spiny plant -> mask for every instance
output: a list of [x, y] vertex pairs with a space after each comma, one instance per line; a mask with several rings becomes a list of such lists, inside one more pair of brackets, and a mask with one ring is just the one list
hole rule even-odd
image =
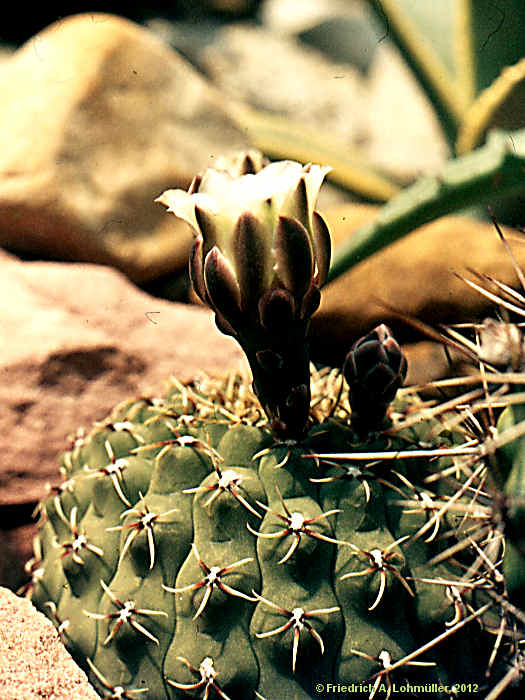
[[[196, 230], [189, 268], [195, 291], [213, 309], [218, 327], [241, 343], [249, 362], [253, 385], [242, 374], [169, 381], [164, 397], [131, 397], [87, 433], [78, 433], [61, 460], [62, 483], [41, 505], [41, 528], [30, 565], [32, 601], [55, 621], [63, 640], [104, 698], [305, 699], [319, 697], [348, 697], [349, 692], [384, 698], [401, 689], [408, 696], [461, 697], [488, 690], [492, 699], [516, 680], [524, 666], [520, 647], [524, 618], [519, 608], [523, 592], [522, 479], [520, 452], [524, 432], [517, 401], [500, 391], [517, 372], [487, 376], [487, 345], [449, 337], [482, 363], [475, 389], [445, 402], [421, 399], [414, 389], [402, 388], [407, 366], [400, 348], [386, 326], [380, 326], [352, 346], [341, 371], [309, 367], [307, 331], [330, 265], [330, 234], [314, 203], [327, 169], [290, 162], [267, 164], [256, 154], [247, 154], [196, 177], [188, 192], [168, 191], [158, 199]], [[495, 402], [508, 404], [497, 423], [485, 424], [481, 417], [498, 410]], [[502, 456], [502, 490], [492, 481], [493, 463]]]

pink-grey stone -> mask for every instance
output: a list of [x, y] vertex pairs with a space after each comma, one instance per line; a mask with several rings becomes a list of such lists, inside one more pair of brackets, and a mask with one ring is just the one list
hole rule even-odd
[[0, 255], [0, 292], [3, 341], [0, 346], [0, 387], [2, 448], [0, 452], [0, 506], [39, 500], [45, 493], [45, 482], [57, 482], [57, 455], [68, 446], [67, 436], [81, 426], [89, 427], [93, 421], [103, 419], [114, 405], [130, 395], [162, 390], [163, 381], [172, 374], [187, 379], [202, 370], [214, 371], [236, 366], [242, 356], [236, 342], [216, 331], [210, 311], [204, 309], [156, 299], [138, 289], [117, 271], [99, 265], [31, 262], [22, 262], [4, 253]]
[[7, 589], [0, 587], [0, 699], [5, 700], [98, 700], [99, 696], [88, 682], [86, 675], [76, 664], [64, 647], [52, 622], [41, 613], [37, 611], [28, 599], [19, 597]]

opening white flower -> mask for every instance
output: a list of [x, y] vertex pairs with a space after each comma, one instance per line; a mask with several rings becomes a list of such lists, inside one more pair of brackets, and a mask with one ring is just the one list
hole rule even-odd
[[265, 164], [261, 155], [250, 153], [232, 160], [222, 160], [219, 168], [209, 169], [194, 179], [188, 191], [167, 189], [157, 200], [194, 229], [195, 237], [190, 257], [190, 277], [197, 295], [215, 311], [218, 327], [238, 340], [246, 353], [254, 376], [254, 388], [275, 429], [284, 434], [302, 433], [308, 418], [310, 392], [306, 335], [310, 318], [320, 303], [320, 289], [326, 280], [330, 263], [330, 235], [325, 222], [315, 208], [318, 193], [330, 167], [286, 161]]

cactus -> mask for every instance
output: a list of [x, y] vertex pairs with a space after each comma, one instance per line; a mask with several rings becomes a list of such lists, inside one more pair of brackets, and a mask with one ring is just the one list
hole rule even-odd
[[[454, 508], [439, 514], [452, 494], [442, 487], [438, 496], [423, 483], [444, 468], [454, 454], [452, 435], [442, 431], [434, 441], [446, 456], [430, 463], [427, 432], [442, 425], [436, 420], [403, 428], [405, 418], [420, 410], [415, 396], [395, 403], [389, 435], [356, 436], [349, 423], [349, 391], [339, 392], [342, 376], [335, 372], [313, 373], [313, 408], [306, 438], [281, 444], [268, 428], [255, 397], [241, 378], [207, 379], [183, 385], [174, 380], [162, 399], [135, 398], [123, 403], [62, 457], [63, 485], [42, 504], [41, 559], [33, 574], [32, 600], [55, 618], [65, 644], [89, 671], [97, 688], [112, 698], [120, 685], [131, 698], [134, 691], [149, 689], [146, 698], [209, 697], [250, 698], [257, 693], [269, 699], [316, 697], [315, 684], [363, 682], [380, 671], [381, 688], [389, 683], [480, 683], [478, 659], [490, 656], [489, 639], [459, 630], [442, 644], [387, 675], [388, 668], [440, 634], [482, 614], [488, 604], [481, 589], [477, 601], [461, 584], [463, 569], [456, 563], [428, 564], [478, 521], [473, 515], [460, 524]], [[455, 459], [470, 459], [469, 450], [459, 448]], [[397, 449], [403, 455], [394, 463], [387, 458]], [[346, 451], [354, 458], [341, 461], [335, 454]]]
[[[507, 539], [523, 557], [516, 512], [501, 515], [490, 496], [487, 464], [499, 448], [513, 464], [512, 442], [486, 438], [476, 417], [475, 392], [443, 404], [423, 402], [414, 389], [401, 389], [407, 365], [389, 329], [382, 325], [351, 348], [342, 372], [308, 366], [307, 326], [329, 266], [329, 233], [313, 205], [324, 169], [287, 164], [271, 167], [251, 155], [195, 180], [188, 194], [171, 192], [159, 198], [193, 225], [196, 233], [190, 270], [197, 293], [214, 309], [219, 326], [242, 343], [252, 368], [253, 388], [245, 376], [202, 377], [183, 383], [172, 377], [163, 397], [135, 397], [123, 402], [87, 434], [79, 433], [61, 460], [62, 484], [40, 505], [41, 524], [30, 584], [33, 601], [55, 621], [63, 640], [104, 698], [304, 699], [363, 693], [369, 697], [388, 697], [402, 686], [408, 696], [467, 697], [494, 683], [510, 684], [520, 658], [515, 632], [524, 619], [507, 598], [501, 564], [504, 519], [517, 525]], [[455, 411], [464, 401], [471, 401], [467, 411]], [[506, 558], [505, 568], [511, 572], [517, 567]]]

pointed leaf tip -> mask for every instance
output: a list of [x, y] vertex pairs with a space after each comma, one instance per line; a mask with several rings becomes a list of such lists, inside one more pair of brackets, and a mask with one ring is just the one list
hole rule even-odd
[[200, 185], [202, 181], [202, 175], [198, 174], [193, 179], [188, 189], [188, 194], [193, 194], [197, 192], [198, 192]]
[[200, 235], [195, 238], [190, 252], [189, 263], [189, 273], [190, 281], [194, 290], [197, 295], [204, 303], [208, 303], [206, 288], [204, 278], [204, 274], [203, 269], [204, 265], [203, 252], [203, 239]]
[[203, 251], [205, 255], [217, 244], [217, 232], [213, 214], [211, 212], [197, 204], [195, 207], [195, 218], [203, 238], [204, 246]]
[[307, 187], [304, 174], [299, 179], [295, 188], [291, 190], [286, 198], [280, 211], [281, 215], [285, 215], [300, 222], [305, 228], [309, 228], [309, 211]]

